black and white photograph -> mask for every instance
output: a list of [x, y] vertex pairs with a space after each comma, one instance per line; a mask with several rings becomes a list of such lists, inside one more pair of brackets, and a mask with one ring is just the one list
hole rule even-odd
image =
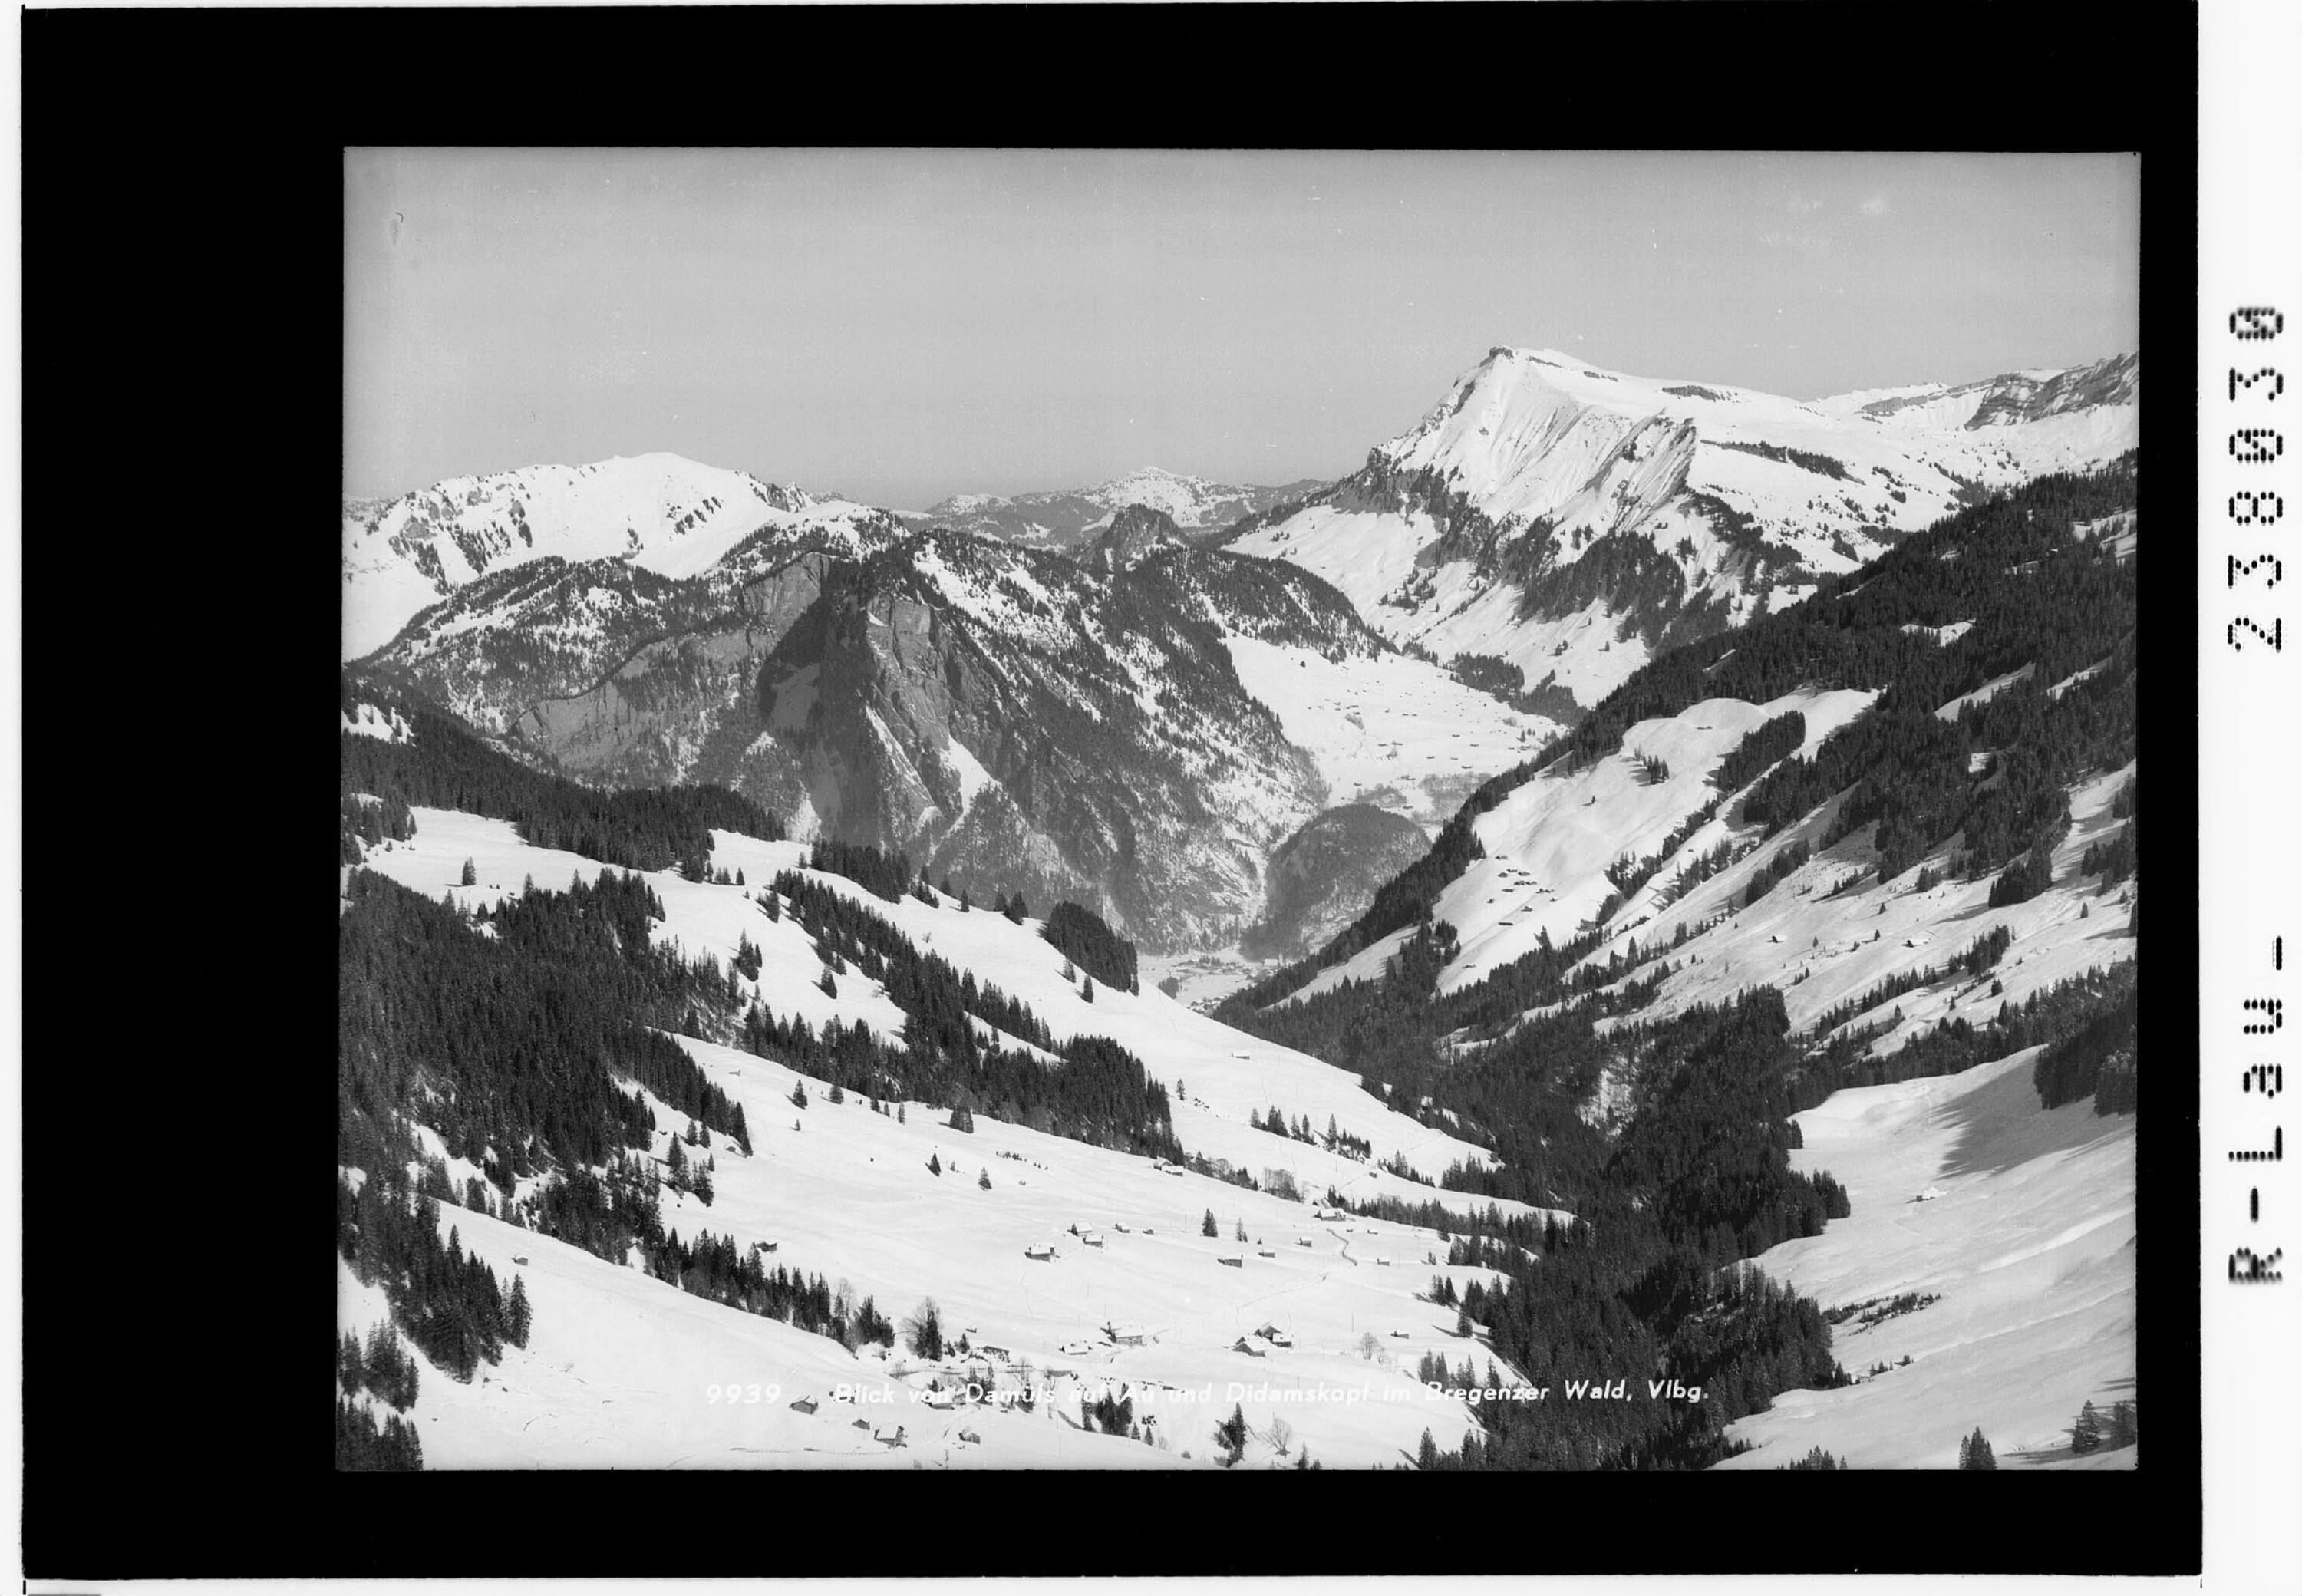
[[343, 1471], [2143, 1471], [2137, 1249], [2141, 158], [2130, 152], [356, 147], [344, 150], [334, 1467]]

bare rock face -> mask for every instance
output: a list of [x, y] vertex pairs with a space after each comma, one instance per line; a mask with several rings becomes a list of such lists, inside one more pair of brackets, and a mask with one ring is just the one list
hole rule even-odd
[[1155, 949], [1224, 941], [1263, 904], [1263, 858], [1326, 802], [1315, 765], [1239, 682], [1225, 639], [1244, 634], [1343, 656], [1382, 648], [1335, 590], [1292, 567], [1182, 546], [1155, 511], [1115, 526], [1094, 565], [957, 534], [921, 534], [851, 551], [768, 538], [691, 578], [664, 578], [620, 560], [539, 560], [469, 584], [404, 631], [374, 664], [528, 755], [585, 778], [628, 785], [715, 781], [792, 819], [794, 832], [898, 850], [981, 899], [1020, 892], [1039, 908], [1068, 897], [1096, 910], [1121, 933]]
[[1141, 505], [1130, 505], [1115, 513], [1107, 529], [1085, 547], [1081, 563], [1105, 572], [1125, 571], [1163, 549], [1180, 546], [1185, 542], [1174, 520], [1164, 512]]
[[1264, 914], [1242, 936], [1239, 951], [1248, 958], [1297, 960], [1323, 947], [1358, 915], [1383, 884], [1427, 852], [1430, 844], [1420, 827], [1401, 817], [1368, 804], [1350, 804], [1323, 811], [1273, 850], [1267, 869]]

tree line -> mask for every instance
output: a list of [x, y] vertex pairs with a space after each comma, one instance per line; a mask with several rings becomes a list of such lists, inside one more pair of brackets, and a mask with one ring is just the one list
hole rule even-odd
[[682, 869], [699, 880], [707, 869], [713, 827], [778, 841], [787, 835], [782, 824], [754, 802], [721, 786], [682, 785], [654, 789], [600, 789], [524, 765], [485, 743], [456, 717], [417, 696], [374, 677], [347, 670], [339, 686], [346, 713], [365, 701], [401, 718], [409, 728], [407, 742], [391, 742], [348, 731], [340, 735], [340, 777], [344, 794], [368, 793], [393, 803], [451, 809], [511, 821], [525, 842], [636, 869]]

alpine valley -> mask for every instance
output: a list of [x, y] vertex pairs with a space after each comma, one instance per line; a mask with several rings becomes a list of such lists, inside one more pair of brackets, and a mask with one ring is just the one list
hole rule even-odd
[[668, 455], [513, 470], [343, 506], [340, 932], [338, 1458], [348, 1467], [2131, 1467], [2134, 1462], [2138, 359], [1801, 401], [1498, 348], [1347, 478], [1266, 490], [1144, 471], [1098, 487], [894, 512]]

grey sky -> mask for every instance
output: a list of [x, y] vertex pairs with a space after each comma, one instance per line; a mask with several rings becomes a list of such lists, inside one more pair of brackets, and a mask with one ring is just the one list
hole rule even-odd
[[662, 450], [895, 508], [920, 508], [949, 494], [1080, 487], [1147, 464], [1222, 481], [1269, 483], [1342, 475], [1441, 398], [1448, 383], [1496, 344], [1557, 347], [1631, 374], [1735, 383], [1799, 397], [2086, 362], [2138, 343], [2139, 164], [2121, 155], [420, 150], [350, 152], [346, 159], [345, 491], [382, 495], [453, 475]]

